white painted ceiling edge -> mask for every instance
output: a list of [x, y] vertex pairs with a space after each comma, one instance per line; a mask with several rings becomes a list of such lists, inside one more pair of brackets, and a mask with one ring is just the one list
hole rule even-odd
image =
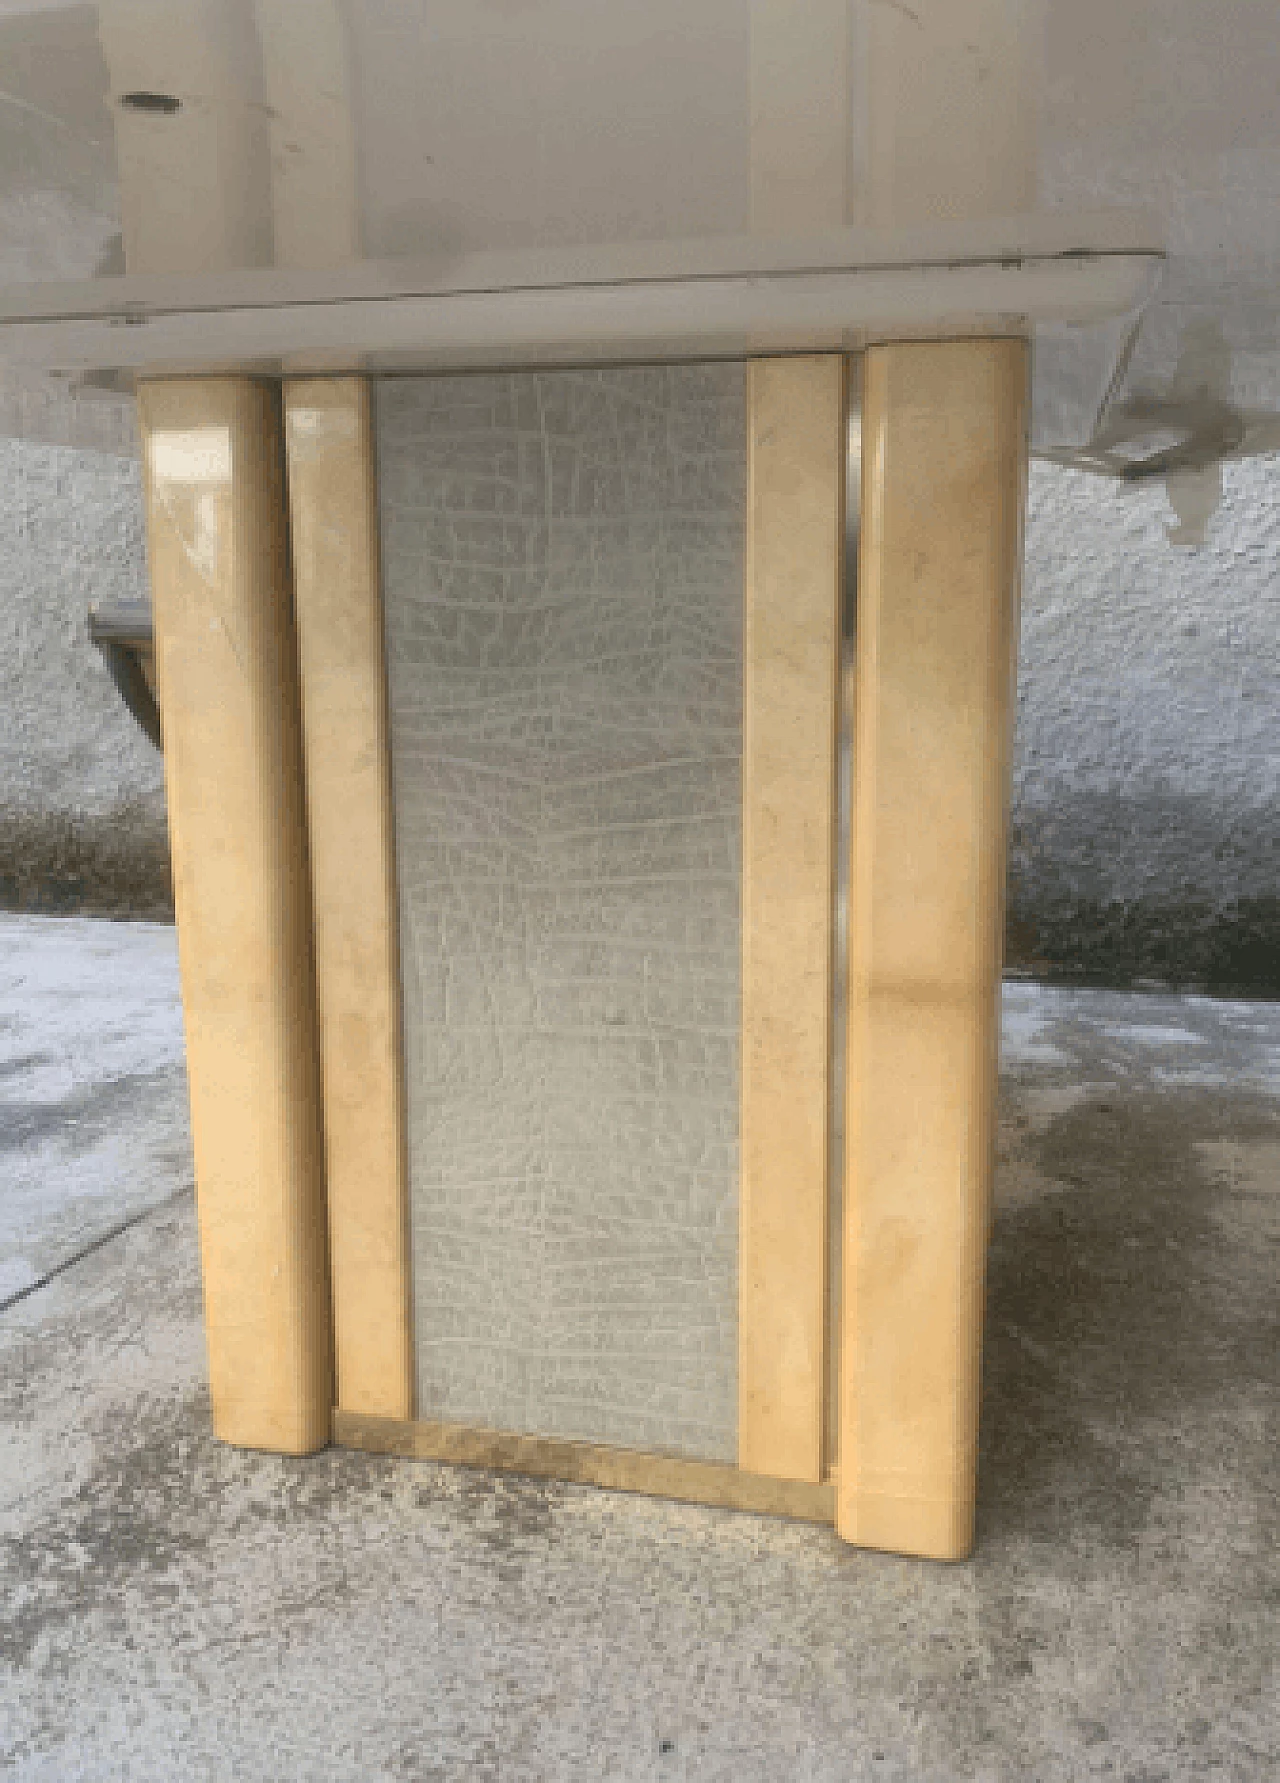
[[347, 372], [378, 374], [600, 365], [816, 351], [857, 351], [884, 340], [1016, 334], [1036, 340], [1034, 434], [1038, 449], [1070, 451], [1090, 439], [1120, 352], [1158, 286], [1163, 266], [1157, 220], [1148, 212], [1114, 210], [951, 222], [907, 229], [829, 229], [801, 239], [751, 237], [480, 253], [360, 264], [324, 272], [276, 269], [191, 276], [169, 274], [11, 288], [0, 293], [0, 355], [22, 373], [50, 374], [74, 389], [125, 389], [136, 374], [194, 375], [238, 371], [270, 376]]
[[856, 350], [878, 340], [977, 334], [1028, 334], [1039, 326], [1135, 320], [1158, 286], [1163, 259], [1149, 215], [1119, 212], [1104, 216], [1036, 215], [906, 231], [840, 230], [796, 240], [747, 238], [454, 255], [446, 261], [369, 263], [321, 275], [272, 270], [186, 277], [172, 275], [11, 289], [0, 294], [0, 354], [18, 366], [64, 376], [100, 372], [195, 374], [239, 368], [263, 372], [469, 370], [554, 363], [573, 365], [821, 350]]
[[944, 220], [902, 227], [836, 225], [800, 232], [478, 250], [441, 249], [431, 254], [357, 260], [328, 267], [204, 268], [196, 272], [146, 271], [86, 279], [0, 285], [0, 321], [117, 316], [135, 307], [155, 310], [210, 309], [540, 288], [816, 272], [864, 272], [1125, 256], [1163, 256], [1165, 244], [1158, 215], [1148, 207], [1111, 207]]

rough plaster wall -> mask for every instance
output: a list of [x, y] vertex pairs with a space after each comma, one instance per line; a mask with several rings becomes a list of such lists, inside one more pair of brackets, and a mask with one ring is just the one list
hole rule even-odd
[[1169, 546], [1164, 531], [1173, 519], [1160, 484], [1135, 488], [1054, 467], [1031, 467], [1015, 776], [1010, 948], [1015, 957], [1103, 975], [1147, 974], [1280, 992], [1280, 458], [1226, 465], [1223, 501], [1200, 550]]
[[161, 758], [129, 715], [87, 633], [86, 614], [91, 602], [143, 597], [147, 588], [139, 465], [127, 458], [0, 439], [0, 903], [12, 907], [101, 909], [136, 914], [164, 914], [169, 902]]
[[[1201, 551], [1175, 550], [1163, 536], [1172, 516], [1159, 483], [1137, 489], [1045, 465], [1031, 467], [1010, 901], [1010, 958], [1016, 963], [1119, 979], [1144, 975], [1280, 993], [1280, 458], [1226, 465], [1224, 500]], [[125, 459], [0, 440], [0, 903], [155, 914], [168, 902], [159, 761], [124, 710], [82, 625], [90, 599], [137, 593], [145, 583], [138, 467]]]
[[378, 390], [378, 439], [402, 935], [420, 1412], [489, 1426], [730, 1459], [736, 1455], [737, 1169], [742, 588], [745, 503], [745, 387], [740, 365], [385, 382]]

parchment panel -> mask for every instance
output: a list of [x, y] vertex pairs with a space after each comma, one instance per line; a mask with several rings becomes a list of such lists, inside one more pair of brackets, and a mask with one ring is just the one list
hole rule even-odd
[[738, 1244], [737, 1205], [742, 626], [745, 442], [744, 368], [722, 365], [382, 381], [377, 418], [394, 796], [401, 909], [419, 1414], [502, 1429], [736, 1459]]

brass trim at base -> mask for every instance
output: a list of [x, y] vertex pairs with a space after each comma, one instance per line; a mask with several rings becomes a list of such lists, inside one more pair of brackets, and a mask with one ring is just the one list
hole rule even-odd
[[347, 1449], [496, 1470], [715, 1507], [831, 1525], [835, 1516], [835, 1485], [831, 1479], [818, 1484], [785, 1480], [745, 1472], [730, 1464], [704, 1462], [581, 1442], [556, 1440], [431, 1421], [408, 1421], [334, 1410], [331, 1441]]

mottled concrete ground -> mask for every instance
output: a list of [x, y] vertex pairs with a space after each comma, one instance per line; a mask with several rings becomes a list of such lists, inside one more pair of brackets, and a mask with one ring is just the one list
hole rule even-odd
[[115, 1229], [193, 1183], [175, 930], [166, 925], [0, 915], [0, 1309]]
[[[302, 1463], [231, 1451], [209, 1439], [193, 1208], [185, 1158], [144, 1153], [150, 1213], [7, 1308], [0, 1330], [0, 1770], [19, 1779], [597, 1779], [1125, 1779], [1268, 1779], [1279, 1774], [1276, 1263], [1280, 1231], [1280, 1007], [1013, 985], [1008, 986], [999, 1201], [992, 1249], [978, 1552], [952, 1568], [845, 1550], [826, 1531], [620, 1496], [333, 1452]], [[36, 1139], [10, 1113], [20, 1068], [1, 1083], [0, 1212], [34, 1144], [68, 1146], [84, 1093], [71, 1069], [61, 1103], [49, 1076]], [[126, 1152], [149, 1103], [162, 1126], [170, 1082], [163, 1074], [97, 1103], [101, 1126]], [[55, 997], [41, 1051], [71, 1056], [112, 1012], [108, 997], [75, 1028]], [[45, 1235], [75, 1257], [90, 1229], [81, 1223]], [[172, 997], [172, 962], [154, 964], [153, 989]]]

